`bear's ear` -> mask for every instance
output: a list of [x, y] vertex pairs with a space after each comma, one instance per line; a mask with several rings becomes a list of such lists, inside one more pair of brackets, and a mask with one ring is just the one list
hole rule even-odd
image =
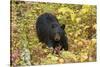
[[64, 31], [65, 28], [65, 24], [62, 24], [61, 27]]

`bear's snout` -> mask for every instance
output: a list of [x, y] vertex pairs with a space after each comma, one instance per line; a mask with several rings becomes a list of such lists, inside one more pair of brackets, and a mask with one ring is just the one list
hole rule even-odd
[[59, 41], [61, 39], [60, 34], [56, 33], [55, 37], [54, 38], [55, 41]]

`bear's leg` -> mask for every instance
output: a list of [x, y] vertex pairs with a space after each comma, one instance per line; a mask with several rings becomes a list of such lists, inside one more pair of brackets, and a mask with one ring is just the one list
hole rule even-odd
[[66, 41], [63, 45], [64, 50], [68, 50], [68, 43]]
[[68, 47], [67, 38], [63, 38], [65, 39], [60, 43], [62, 44], [62, 48], [64, 48], [64, 50], [68, 50]]

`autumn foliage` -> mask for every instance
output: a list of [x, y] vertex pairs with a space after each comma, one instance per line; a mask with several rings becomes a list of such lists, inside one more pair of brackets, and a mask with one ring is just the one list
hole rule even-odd
[[[11, 53], [11, 64], [13, 67], [17, 66], [26, 65], [35, 65], [52, 64], [58, 64], [69, 63], [86, 62], [92, 62], [96, 61], [96, 6], [94, 5], [88, 5], [70, 4], [50, 3], [46, 3], [42, 2], [43, 3], [37, 2], [31, 2], [25, 1], [27, 2], [21, 1], [12, 1], [11, 4], [10, 9], [11, 7], [11, 49], [10, 47]], [[38, 38], [37, 37], [35, 26], [36, 20], [39, 15], [46, 12], [49, 12], [56, 16], [59, 21], [60, 24], [64, 24], [66, 25], [65, 28], [66, 35], [68, 36], [68, 51], [63, 51], [65, 50], [60, 51], [60, 54], [52, 54], [52, 50], [50, 49], [46, 46], [44, 48], [41, 46], [46, 44], [39, 42]]]

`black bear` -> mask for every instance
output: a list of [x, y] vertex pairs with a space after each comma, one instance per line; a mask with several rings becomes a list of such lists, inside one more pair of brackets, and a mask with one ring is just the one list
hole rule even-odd
[[60, 45], [60, 49], [59, 47], [60, 50], [65, 49], [63, 50], [68, 50], [68, 44], [67, 37], [65, 35], [65, 31], [64, 30], [65, 26], [63, 23], [62, 27], [58, 22], [57, 18], [53, 15], [50, 13], [45, 13], [41, 15], [37, 18], [36, 25], [37, 35], [39, 39], [39, 41], [44, 43], [47, 44], [48, 47], [53, 47], [53, 49], [57, 49]]

